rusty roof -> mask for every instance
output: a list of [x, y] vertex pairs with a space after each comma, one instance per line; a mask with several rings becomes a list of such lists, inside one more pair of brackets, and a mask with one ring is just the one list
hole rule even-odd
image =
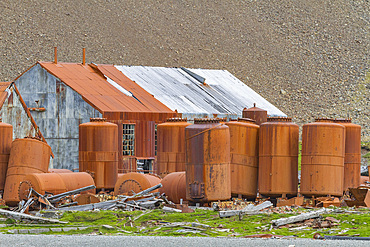
[[0, 82], [0, 109], [1, 109], [5, 101], [8, 96], [8, 91], [7, 89], [9, 88], [12, 83], [13, 82]]
[[84, 65], [76, 63], [66, 63], [38, 62], [42, 67], [78, 93], [91, 105], [102, 113], [109, 112], [124, 112], [147, 113], [159, 113], [172, 114], [175, 113], [134, 82], [124, 75], [112, 65], [100, 65], [90, 64]]

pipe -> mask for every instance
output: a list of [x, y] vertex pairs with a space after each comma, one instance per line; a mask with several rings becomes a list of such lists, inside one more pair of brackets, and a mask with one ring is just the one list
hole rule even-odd
[[86, 51], [84, 47], [83, 50], [83, 56], [82, 65], [85, 65], [86, 63]]
[[57, 47], [54, 47], [54, 63], [57, 64]]

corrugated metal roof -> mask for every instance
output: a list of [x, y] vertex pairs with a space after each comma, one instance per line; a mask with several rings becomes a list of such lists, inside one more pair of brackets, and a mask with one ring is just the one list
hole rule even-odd
[[[59, 79], [78, 93], [89, 103], [101, 112], [113, 112], [164, 113], [173, 113], [170, 109], [156, 99], [142, 88], [125, 76], [112, 65], [96, 65], [92, 64], [88, 65], [84, 65], [75, 63], [60, 63], [56, 64], [51, 62], [38, 62], [42, 67]], [[132, 97], [122, 92], [123, 91], [118, 88], [121, 87], [132, 94]], [[107, 78], [108, 78], [115, 83], [108, 83]]]
[[[176, 110], [181, 113], [186, 117], [192, 117], [211, 116], [216, 113], [219, 117], [232, 116], [241, 116], [243, 108], [248, 108], [253, 107], [253, 103], [256, 103], [258, 107], [267, 110], [268, 114], [272, 116], [286, 116], [285, 114], [249, 87], [226, 70], [194, 69], [186, 69], [193, 73], [190, 73], [183, 69], [179, 68], [149, 67], [143, 66], [115, 66], [121, 72], [139, 85], [172, 110]], [[205, 78], [205, 84], [204, 84], [195, 78]], [[200, 77], [194, 76], [193, 72]]]

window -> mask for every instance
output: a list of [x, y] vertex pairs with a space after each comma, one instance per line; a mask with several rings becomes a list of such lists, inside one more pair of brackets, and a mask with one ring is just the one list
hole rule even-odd
[[155, 156], [157, 156], [157, 124], [155, 124]]
[[135, 154], [135, 124], [123, 124], [123, 156], [134, 156]]

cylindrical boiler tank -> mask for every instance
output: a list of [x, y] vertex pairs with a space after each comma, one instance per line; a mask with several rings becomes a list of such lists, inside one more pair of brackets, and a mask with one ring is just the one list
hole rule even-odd
[[5, 185], [4, 192], [4, 199], [7, 205], [11, 206], [15, 206], [19, 201], [19, 195], [18, 191], [20, 182], [22, 182], [25, 176], [31, 173], [47, 173], [51, 154], [51, 150], [50, 146], [46, 143], [41, 141], [34, 138], [26, 138], [22, 139], [17, 139], [12, 142], [7, 172]]
[[231, 195], [230, 170], [230, 136], [228, 126], [220, 124], [218, 119], [195, 119], [193, 124], [185, 128], [186, 146], [186, 183], [187, 187], [186, 194], [187, 201], [207, 203], [213, 201], [230, 199]]
[[186, 127], [192, 124], [187, 122], [187, 119], [177, 118], [170, 118], [164, 123], [157, 125], [157, 172], [162, 178], [168, 174], [174, 172], [185, 171], [185, 127]]
[[291, 122], [291, 118], [283, 117], [272, 117], [267, 119], [267, 122], [260, 125], [259, 140], [259, 165], [258, 180], [259, 192], [261, 195], [273, 197], [288, 196], [293, 196], [297, 195], [298, 189], [298, 164], [299, 126]]
[[13, 130], [12, 125], [6, 123], [2, 123], [0, 119], [0, 191], [3, 191], [5, 183], [7, 170], [12, 141]]
[[[117, 181], [114, 188], [114, 194], [117, 195], [132, 195], [132, 192], [137, 193], [141, 191], [145, 190], [158, 184], [161, 183], [161, 179], [157, 176], [152, 174], [132, 173], [127, 173], [120, 175], [119, 173]], [[159, 190], [156, 190], [152, 192], [156, 192]]]
[[242, 118], [237, 121], [231, 121], [225, 124], [229, 127], [230, 135], [230, 150], [231, 190], [232, 195], [241, 195], [252, 198], [256, 197], [257, 193], [258, 163], [258, 138], [259, 126], [255, 124], [255, 120]]
[[345, 139], [345, 127], [339, 124], [333, 122], [327, 119], [317, 119], [316, 122], [303, 125], [302, 140], [301, 178], [300, 193], [306, 196], [325, 196], [329, 195], [334, 196], [341, 196], [343, 193], [344, 169]]
[[242, 116], [244, 118], [249, 118], [255, 120], [257, 125], [261, 125], [262, 123], [267, 122], [267, 111], [257, 107], [255, 102], [253, 107], [248, 109], [246, 108], [243, 109]]
[[[95, 185], [94, 181], [90, 174], [83, 172], [79, 172], [73, 173], [36, 173], [28, 174], [19, 185], [19, 200], [27, 200], [28, 195], [31, 188], [42, 195], [43, 195], [47, 192], [54, 195], [74, 190], [88, 186]], [[84, 192], [95, 193], [95, 189]]]
[[179, 204], [182, 198], [184, 203], [186, 200], [186, 178], [185, 171], [183, 172], [174, 172], [169, 174], [164, 178], [163, 178], [161, 182], [163, 186], [159, 189], [160, 194], [161, 193], [165, 193], [169, 200], [175, 203], [175, 204]]
[[66, 169], [58, 169], [50, 168], [52, 169], [48, 169], [48, 173], [73, 173], [73, 171]]
[[105, 118], [91, 118], [89, 123], [80, 124], [79, 129], [79, 172], [88, 172], [93, 176], [97, 189], [113, 189], [116, 182], [118, 171], [118, 126], [115, 124], [107, 122]]
[[360, 185], [361, 169], [361, 126], [356, 124], [352, 124], [351, 119], [335, 119], [334, 122], [343, 125], [345, 128], [345, 147], [344, 170], [344, 179], [343, 190], [350, 188], [356, 188]]

